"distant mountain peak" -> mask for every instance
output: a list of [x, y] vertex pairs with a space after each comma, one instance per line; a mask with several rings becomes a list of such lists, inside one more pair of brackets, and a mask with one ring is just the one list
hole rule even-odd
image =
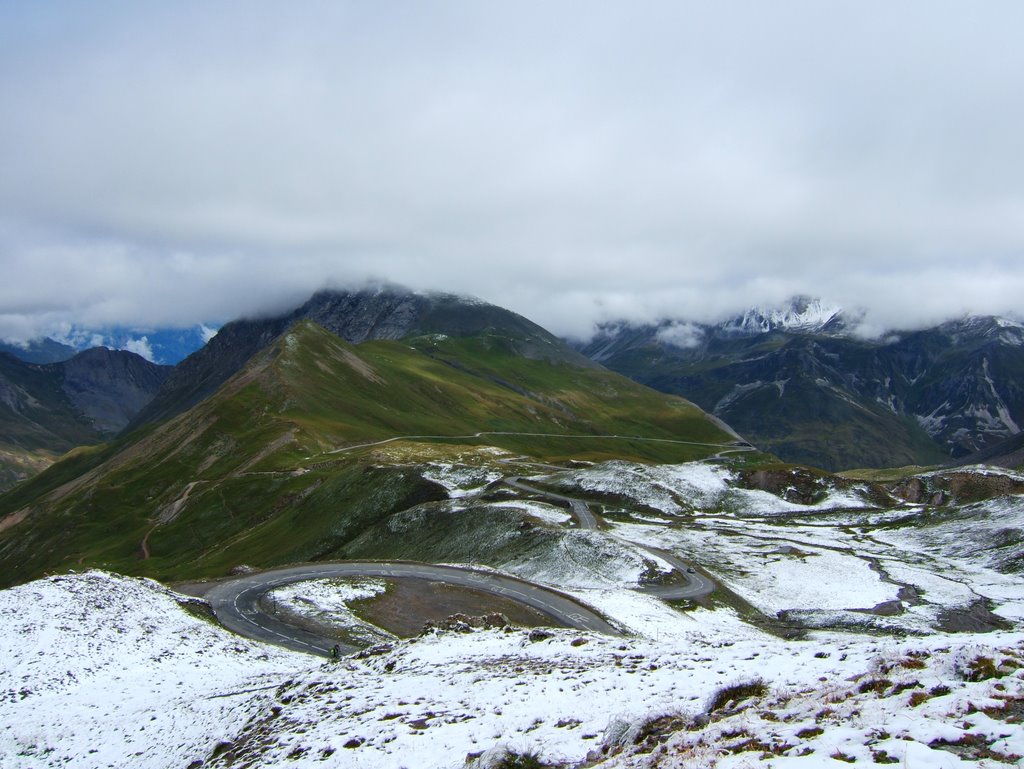
[[723, 331], [740, 334], [754, 334], [767, 333], [778, 330], [804, 332], [814, 332], [841, 325], [842, 308], [837, 305], [826, 303], [817, 298], [799, 294], [787, 302], [773, 307], [755, 306], [719, 325]]
[[1013, 346], [1024, 346], [1024, 325], [1015, 319], [999, 316], [966, 316], [941, 324], [938, 328], [955, 340], [958, 344], [970, 338], [987, 340]]

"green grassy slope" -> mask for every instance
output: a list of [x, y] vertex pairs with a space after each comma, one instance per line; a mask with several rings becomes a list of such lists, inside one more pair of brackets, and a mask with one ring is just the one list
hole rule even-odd
[[[212, 396], [174, 419], [103, 447], [76, 454], [0, 498], [0, 583], [9, 584], [34, 578], [47, 570], [100, 565], [123, 572], [172, 579], [217, 575], [240, 563], [265, 566], [326, 556], [387, 515], [417, 503], [444, 497], [443, 490], [425, 481], [407, 464], [381, 465], [364, 450], [330, 454], [335, 449], [404, 435], [463, 436], [485, 431], [540, 433], [431, 440], [440, 443], [499, 446], [543, 460], [620, 457], [648, 461], [682, 461], [714, 453], [713, 447], [671, 441], [721, 443], [733, 440], [696, 407], [682, 399], [657, 393], [598, 367], [522, 357], [506, 337], [484, 335], [454, 339], [434, 336], [351, 345], [310, 322], [301, 322], [253, 359]], [[587, 439], [584, 435], [635, 436]]]
[[[790, 462], [803, 463], [833, 471], [848, 468], [940, 463], [949, 456], [915, 419], [885, 406], [883, 394], [891, 394], [899, 401], [918, 408], [905, 375], [902, 353], [859, 340], [781, 333], [712, 339], [704, 349], [674, 348], [638, 334], [600, 359], [606, 366], [662, 392], [681, 393], [717, 415], [755, 445]], [[922, 342], [914, 353], [924, 357], [937, 355]], [[583, 350], [595, 355], [600, 345]]]

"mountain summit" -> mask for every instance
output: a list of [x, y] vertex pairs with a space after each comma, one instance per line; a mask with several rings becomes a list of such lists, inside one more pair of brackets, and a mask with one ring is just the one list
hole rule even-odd
[[717, 326], [722, 332], [752, 335], [782, 331], [809, 333], [817, 333], [829, 331], [845, 330], [846, 326], [842, 319], [843, 311], [840, 307], [824, 303], [819, 299], [801, 295], [793, 298], [786, 304], [776, 307], [753, 307], [741, 314], [725, 321]]
[[487, 333], [504, 336], [523, 357], [570, 360], [586, 366], [585, 359], [543, 328], [510, 311], [475, 299], [440, 293], [416, 293], [392, 286], [352, 291], [320, 291], [294, 310], [273, 317], [236, 320], [222, 327], [206, 346], [191, 355], [177, 366], [151, 404], [136, 417], [131, 428], [168, 419], [202, 401], [242, 368], [252, 356], [272, 343], [298, 321], [308, 320], [350, 343], [357, 344], [373, 340], [395, 340], [414, 335], [435, 334], [458, 337]]

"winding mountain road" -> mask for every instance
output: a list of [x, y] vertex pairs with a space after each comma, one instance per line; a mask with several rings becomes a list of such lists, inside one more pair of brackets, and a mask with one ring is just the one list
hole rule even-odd
[[504, 480], [505, 484], [520, 491], [543, 496], [551, 500], [560, 501], [568, 503], [573, 514], [576, 518], [580, 528], [587, 530], [597, 530], [599, 526], [597, 518], [592, 514], [586, 503], [578, 499], [547, 491], [525, 484], [521, 476], [515, 476]]
[[[550, 433], [506, 431], [481, 431], [472, 434], [460, 435], [403, 435], [371, 442], [340, 447], [326, 452], [328, 454], [344, 453], [364, 448], [374, 447], [400, 441], [417, 440], [465, 440], [491, 436], [534, 437], [589, 440], [600, 439], [610, 439], [696, 446], [729, 450], [737, 447], [736, 442], [724, 443], [715, 443], [629, 435]], [[752, 450], [743, 447], [741, 450]]]
[[[508, 576], [469, 568], [405, 562], [350, 562], [316, 563], [248, 575], [214, 586], [205, 596], [218, 619], [224, 626], [241, 635], [277, 644], [298, 651], [329, 656], [335, 641], [283, 622], [261, 608], [261, 598], [273, 589], [296, 582], [353, 577], [408, 578], [434, 581], [476, 590], [516, 601], [537, 610], [561, 626], [615, 635], [620, 633], [604, 619], [576, 600], [550, 589]], [[356, 652], [358, 647], [341, 647], [344, 652]]]
[[[369, 577], [430, 580], [477, 590], [516, 601], [543, 613], [559, 625], [614, 635], [620, 633], [603, 618], [576, 600], [554, 590], [509, 576], [463, 567], [404, 562], [351, 562], [315, 563], [247, 575], [216, 585], [205, 595], [219, 621], [226, 627], [242, 635], [303, 652], [329, 656], [334, 643], [332, 639], [282, 621], [262, 608], [260, 599], [275, 588], [297, 582], [337, 578]], [[642, 585], [636, 590], [665, 600], [697, 598], [713, 592], [715, 584], [675, 554], [609, 534], [621, 543], [644, 551], [670, 565], [686, 582], [682, 585]], [[519, 491], [568, 504], [581, 530], [599, 531], [600, 522], [584, 500], [530, 486], [520, 475], [504, 479], [505, 484]], [[332, 454], [414, 438], [473, 437], [505, 433], [480, 432], [472, 436], [406, 436], [337, 449]], [[744, 447], [714, 445], [725, 452], [751, 450]], [[341, 646], [343, 653], [355, 652], [358, 648]], [[552, 466], [544, 466], [554, 470], [565, 469]], [[676, 443], [692, 443], [685, 441], [665, 441]]]

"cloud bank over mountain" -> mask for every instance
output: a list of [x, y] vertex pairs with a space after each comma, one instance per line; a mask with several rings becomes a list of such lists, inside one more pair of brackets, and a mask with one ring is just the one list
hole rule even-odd
[[1024, 292], [1024, 157], [1018, 146], [1024, 127], [1024, 50], [1017, 44], [1024, 8], [1008, 0], [964, 10], [945, 2], [827, 4], [786, 0], [714, 7], [694, 2], [578, 5], [447, 3], [442, 7], [341, 3], [231, 5], [226, 3], [0, 5], [0, 96], [7, 108], [0, 129], [0, 261], [0, 336], [23, 338], [66, 324], [180, 326], [281, 309], [320, 287], [378, 280], [475, 294], [528, 315], [560, 333], [586, 334], [596, 320], [670, 315], [705, 321], [804, 292], [847, 307], [865, 308], [878, 327], [923, 324], [966, 312], [1012, 313]]

